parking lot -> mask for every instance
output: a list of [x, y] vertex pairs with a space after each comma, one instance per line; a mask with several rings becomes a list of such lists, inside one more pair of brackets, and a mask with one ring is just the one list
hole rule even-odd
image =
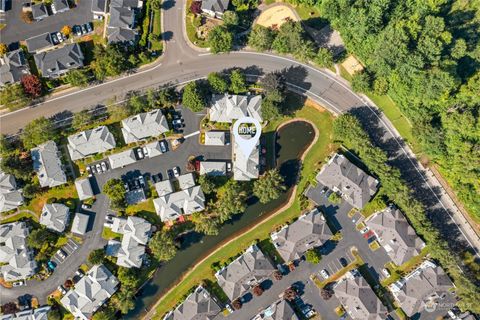
[[[330, 276], [336, 273], [349, 264], [355, 260], [355, 259], [350, 251], [351, 250], [345, 250], [343, 254], [335, 252], [335, 253], [338, 257], [328, 262], [325, 268], [326, 269]], [[318, 277], [322, 279], [322, 277], [319, 273]]]
[[74, 241], [73, 239], [69, 239], [65, 245], [60, 249], [65, 255], [66, 256], [62, 256], [62, 253], [57, 251], [51, 260], [57, 264], [58, 265], [63, 263], [68, 259], [71, 254], [79, 248], [79, 244]]

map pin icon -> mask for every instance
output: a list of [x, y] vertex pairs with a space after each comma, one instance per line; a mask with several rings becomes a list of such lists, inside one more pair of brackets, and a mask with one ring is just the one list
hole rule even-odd
[[[233, 130], [233, 134], [235, 139], [235, 143], [237, 143], [241, 151], [247, 159], [249, 158], [259, 139], [261, 135], [261, 125], [259, 121], [254, 118], [250, 117], [244, 117], [239, 119], [234, 123]], [[253, 124], [254, 128], [245, 126], [239, 127], [244, 124]], [[254, 136], [247, 139], [242, 136], [245, 135], [250, 135], [254, 134]]]

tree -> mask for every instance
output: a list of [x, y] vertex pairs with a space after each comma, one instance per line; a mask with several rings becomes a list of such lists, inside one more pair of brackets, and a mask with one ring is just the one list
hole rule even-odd
[[456, 59], [459, 59], [465, 56], [467, 52], [467, 45], [465, 40], [460, 38], [456, 40], [451, 52], [452, 57]]
[[219, 232], [219, 223], [218, 219], [214, 216], [205, 212], [197, 212], [193, 214], [192, 213], [191, 220], [194, 224], [194, 229], [196, 232], [203, 233], [206, 235], [217, 235]]
[[367, 72], [363, 71], [364, 72], [356, 72], [353, 76], [351, 86], [352, 84], [352, 89], [357, 92], [366, 93], [370, 92], [372, 87], [372, 80], [370, 76]]
[[331, 202], [333, 204], [340, 204], [342, 200], [341, 196], [336, 193], [337, 192], [332, 192], [328, 198], [329, 202]]
[[244, 211], [246, 207], [245, 205], [246, 193], [242, 189], [241, 185], [237, 181], [229, 180], [222, 190], [223, 191], [219, 197], [216, 208], [216, 212], [219, 218], [219, 222], [222, 223], [230, 219], [233, 214], [239, 213]]
[[65, 81], [72, 85], [73, 86], [85, 87], [88, 83], [88, 77], [85, 72], [81, 70], [76, 69], [68, 72], [65, 77]]
[[103, 187], [103, 193], [107, 195], [111, 201], [112, 208], [117, 209], [124, 209], [126, 206], [126, 199], [125, 195], [126, 191], [122, 180], [118, 179], [109, 179]]
[[301, 61], [308, 62], [312, 60], [316, 57], [315, 46], [313, 42], [309, 40], [302, 40], [297, 48], [295, 48], [294, 54], [295, 58]]
[[247, 91], [247, 86], [245, 74], [240, 70], [236, 69], [231, 72], [230, 77], [230, 91], [231, 91], [235, 94], [243, 93]]
[[313, 60], [318, 66], [323, 67], [329, 67], [333, 66], [333, 55], [331, 51], [329, 49], [325, 48], [319, 48]]
[[148, 245], [151, 251], [155, 258], [161, 261], [167, 261], [172, 259], [175, 255], [177, 251], [173, 237], [171, 234], [165, 231], [159, 231], [154, 234]]
[[29, 153], [25, 153], [13, 152], [15, 153], [10, 153], [3, 155], [2, 161], [0, 161], [0, 167], [2, 172], [15, 176], [15, 177], [26, 181], [30, 180], [33, 170], [32, 168], [33, 164], [31, 157]]
[[152, 9], [155, 10], [160, 10], [161, 8], [161, 0], [152, 0], [151, 5]]
[[238, 14], [234, 11], [228, 11], [228, 10], [223, 13], [223, 17], [222, 18], [224, 23], [227, 27], [236, 26], [239, 24], [239, 19]]
[[314, 248], [306, 251], [305, 254], [306, 261], [313, 264], [318, 264], [321, 260], [322, 257], [321, 256], [315, 248]]
[[290, 287], [284, 291], [284, 295], [283, 296], [285, 300], [289, 301], [293, 301], [296, 297], [297, 295], [294, 289]]
[[238, 310], [242, 308], [242, 303], [239, 299], [235, 299], [232, 303], [232, 307], [236, 310]]
[[111, 104], [107, 104], [107, 112], [109, 116], [112, 121], [116, 122], [128, 117], [130, 114], [130, 110], [127, 104], [121, 103], [109, 103]]
[[33, 15], [31, 11], [23, 11], [22, 9], [21, 14], [21, 19], [26, 23], [32, 23], [33, 21]]
[[249, 35], [248, 40], [248, 45], [255, 49], [259, 51], [266, 51], [271, 49], [273, 42], [275, 38], [275, 32], [271, 29], [257, 24], [253, 28]]
[[6, 315], [9, 314], [13, 314], [18, 311], [18, 310], [17, 306], [15, 302], [9, 302], [3, 305], [2, 305], [1, 309], [2, 313]]
[[215, 191], [215, 184], [212, 177], [207, 175], [201, 175], [198, 180], [199, 185], [200, 185], [202, 190], [205, 194], [209, 194]]
[[135, 270], [135, 268], [131, 268], [119, 267], [117, 277], [121, 284], [122, 290], [128, 289], [129, 291], [133, 291], [138, 287], [140, 283], [140, 279], [138, 276], [138, 270]]
[[191, 4], [190, 8], [190, 12], [196, 14], [196, 15], [200, 15], [202, 13], [201, 4], [202, 6], [202, 1], [193, 1]]
[[125, 52], [116, 45], [108, 45], [105, 49], [102, 45], [98, 45], [93, 49], [94, 55], [94, 59], [91, 66], [96, 78], [103, 81], [106, 77], [119, 75], [120, 74], [127, 69], [128, 66]]
[[268, 171], [262, 176], [254, 182], [253, 192], [259, 199], [261, 203], [266, 203], [272, 200], [276, 200], [285, 189], [283, 177], [279, 173], [277, 169], [273, 169]]
[[112, 298], [112, 303], [118, 311], [119, 310], [122, 314], [126, 314], [135, 307], [134, 294], [134, 292], [121, 290], [114, 294]]
[[30, 101], [30, 98], [26, 95], [22, 85], [18, 83], [5, 86], [3, 90], [0, 90], [0, 103], [11, 111], [25, 107]]
[[21, 137], [24, 147], [28, 150], [37, 146], [49, 140], [56, 140], [57, 136], [56, 130], [53, 121], [44, 117], [39, 118], [35, 119], [26, 125], [22, 133], [21, 132]]
[[260, 285], [255, 285], [257, 286], [254, 286], [253, 290], [253, 294], [256, 296], [261, 296], [263, 294], [263, 290], [264, 291]]
[[272, 48], [276, 51], [280, 53], [292, 53], [296, 52], [298, 48], [302, 47], [303, 35], [303, 30], [301, 26], [300, 22], [295, 22], [290, 20], [282, 24], [272, 44]]
[[227, 80], [221, 74], [216, 72], [213, 72], [209, 74], [207, 79], [210, 87], [214, 93], [226, 93], [229, 87]]
[[198, 112], [203, 110], [206, 104], [203, 90], [202, 89], [197, 82], [189, 82], [185, 87], [183, 92], [182, 101], [184, 106], [185, 106], [194, 112]]
[[82, 110], [82, 111], [75, 113], [74, 113], [72, 121], [72, 127], [76, 130], [80, 130], [90, 123], [93, 119], [92, 114], [88, 111], [90, 110]]
[[66, 36], [69, 37], [72, 31], [72, 28], [68, 25], [66, 25], [62, 27], [61, 32], [62, 33]]
[[6, 155], [8, 153], [14, 150], [14, 146], [11, 140], [8, 139], [4, 134], [0, 134], [0, 156]]
[[8, 51], [8, 48], [6, 44], [4, 43], [0, 43], [0, 56], [1, 56], [5, 55]]
[[212, 53], [228, 52], [232, 49], [233, 43], [233, 36], [231, 32], [224, 26], [216, 26], [210, 30], [207, 37], [207, 41], [209, 46]]
[[147, 102], [144, 97], [139, 95], [138, 93], [134, 93], [130, 98], [128, 101], [128, 107], [130, 111], [130, 114], [136, 114], [144, 112], [147, 104]]
[[47, 244], [52, 245], [56, 242], [57, 238], [57, 236], [52, 232], [47, 229], [42, 227], [42, 228], [35, 229], [28, 234], [27, 242], [29, 247], [37, 249], [41, 249], [44, 244]]
[[282, 273], [278, 270], [275, 270], [273, 274], [274, 279], [278, 281], [282, 279], [283, 277]]
[[270, 121], [279, 118], [281, 115], [280, 111], [279, 106], [276, 102], [273, 101], [268, 99], [264, 99], [262, 102], [262, 116], [263, 120], [268, 121]]
[[90, 252], [88, 256], [88, 262], [93, 265], [99, 265], [103, 263], [105, 259], [105, 251], [102, 247], [101, 249], [97, 249]]
[[179, 98], [177, 93], [174, 88], [164, 88], [166, 89], [161, 89], [158, 93], [158, 102], [161, 106], [166, 107], [171, 107], [177, 104]]
[[47, 315], [47, 319], [50, 320], [61, 320], [62, 318], [62, 316], [60, 310], [59, 311], [58, 307], [53, 307], [55, 308], [51, 308]]
[[325, 287], [323, 288], [322, 288], [320, 292], [322, 299], [327, 300], [328, 300], [332, 297], [334, 293], [332, 289]]
[[92, 320], [115, 320], [116, 318], [115, 313], [117, 312], [111, 307], [104, 307], [104, 308], [99, 311], [98, 311], [92, 316]]
[[42, 85], [38, 77], [30, 74], [31, 75], [24, 75], [21, 79], [21, 83], [23, 87], [26, 94], [33, 98], [35, 98], [39, 97], [42, 93]]

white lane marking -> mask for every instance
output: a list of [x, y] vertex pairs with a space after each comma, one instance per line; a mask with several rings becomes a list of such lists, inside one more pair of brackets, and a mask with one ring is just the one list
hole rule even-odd
[[201, 131], [198, 131], [194, 132], [183, 137], [186, 139], [190, 137], [198, 135], [200, 132]]

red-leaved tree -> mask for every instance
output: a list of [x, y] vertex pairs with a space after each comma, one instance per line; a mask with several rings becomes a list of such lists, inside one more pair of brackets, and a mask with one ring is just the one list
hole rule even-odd
[[38, 97], [41, 95], [42, 91], [42, 85], [38, 77], [34, 75], [26, 75], [21, 78], [21, 83], [24, 89], [25, 93], [29, 95], [34, 98]]
[[200, 1], [193, 1], [190, 7], [190, 11], [195, 14], [200, 14], [202, 12], [201, 7], [202, 2]]

